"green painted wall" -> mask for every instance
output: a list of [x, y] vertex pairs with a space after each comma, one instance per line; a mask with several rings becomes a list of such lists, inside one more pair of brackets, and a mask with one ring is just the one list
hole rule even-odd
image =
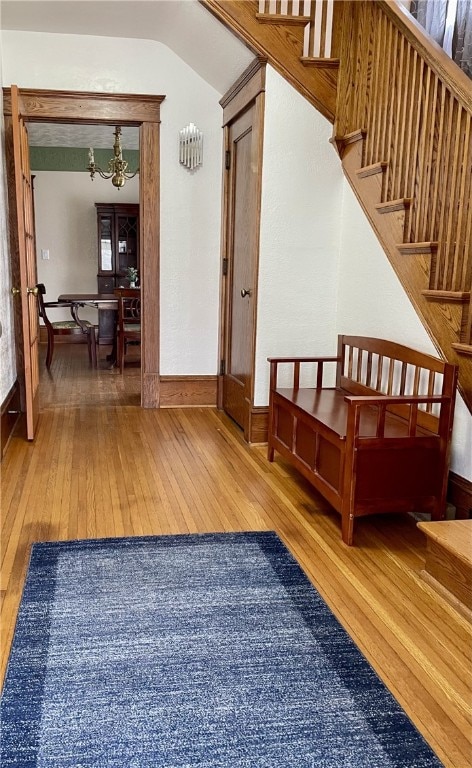
[[[30, 161], [31, 171], [63, 171], [67, 172], [76, 171], [82, 171], [87, 172], [88, 158], [89, 148], [49, 147], [30, 147]], [[113, 150], [111, 149], [94, 149], [95, 162], [102, 170], [107, 171], [109, 161], [113, 155]], [[133, 172], [139, 167], [139, 150], [123, 150], [123, 159], [129, 161], [128, 171]]]

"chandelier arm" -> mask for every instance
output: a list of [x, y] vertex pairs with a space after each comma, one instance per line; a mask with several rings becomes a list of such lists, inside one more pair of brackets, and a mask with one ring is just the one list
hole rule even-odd
[[114, 174], [112, 173], [108, 174], [104, 172], [99, 168], [96, 168], [96, 170], [103, 179], [111, 179]]

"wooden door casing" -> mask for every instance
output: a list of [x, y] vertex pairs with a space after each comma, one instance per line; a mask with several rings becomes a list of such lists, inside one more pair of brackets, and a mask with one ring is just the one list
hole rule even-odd
[[[229, 207], [230, 225], [229, 255], [228, 336], [223, 401], [225, 410], [246, 432], [248, 417], [248, 409], [251, 399], [254, 341], [255, 245], [255, 233], [251, 223], [251, 216], [254, 209], [255, 188], [252, 165], [254, 135], [252, 129], [255, 108], [252, 106], [229, 126], [230, 150], [230, 203]], [[241, 292], [247, 292], [246, 296], [242, 296]]]
[[[70, 91], [55, 91], [36, 89], [20, 89], [21, 117], [26, 122], [48, 122], [140, 126], [140, 173], [139, 177], [140, 197], [140, 270], [142, 289], [142, 331], [141, 402], [142, 407], [152, 408], [159, 407], [160, 399], [159, 368], [159, 303], [156, 299], [159, 295], [159, 168], [159, 143], [160, 105], [165, 97], [145, 94], [117, 94]], [[18, 207], [13, 172], [12, 141], [6, 137], [9, 190], [12, 268], [18, 252], [18, 244], [15, 238], [15, 231]], [[6, 128], [12, 124], [12, 92], [15, 87], [3, 89], [3, 102]], [[17, 301], [15, 310], [23, 315], [22, 327], [25, 323], [24, 312]], [[17, 374], [22, 379], [22, 369]]]
[[[225, 411], [243, 429], [245, 437], [249, 441], [254, 391], [256, 320], [262, 162], [263, 114], [264, 108], [264, 62], [257, 60], [250, 70], [250, 78], [244, 74], [240, 79], [241, 89], [237, 84], [231, 91], [231, 98], [225, 106], [225, 119], [226, 173], [224, 188], [223, 255], [228, 266], [222, 290], [223, 312], [222, 355], [224, 370], [222, 374], [220, 403]], [[245, 90], [249, 96], [245, 100]]]

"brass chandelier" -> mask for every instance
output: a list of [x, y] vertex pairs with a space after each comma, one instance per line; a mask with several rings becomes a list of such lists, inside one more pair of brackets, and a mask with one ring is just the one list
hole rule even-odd
[[139, 172], [139, 168], [133, 173], [127, 172], [128, 162], [122, 158], [121, 131], [121, 126], [116, 126], [114, 134], [115, 140], [113, 148], [114, 156], [108, 161], [108, 172], [104, 172], [101, 168], [96, 165], [94, 157], [94, 151], [92, 147], [89, 150], [89, 163], [86, 169], [90, 172], [90, 176], [93, 182], [95, 173], [97, 173], [104, 179], [111, 179], [113, 185], [119, 189], [124, 186], [127, 179], [131, 179]]

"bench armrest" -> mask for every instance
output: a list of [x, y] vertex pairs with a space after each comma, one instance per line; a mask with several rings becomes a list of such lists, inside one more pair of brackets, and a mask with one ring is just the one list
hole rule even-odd
[[[373, 406], [378, 408], [376, 438], [384, 438], [387, 406], [400, 406], [394, 412], [404, 418], [408, 425], [408, 438], [417, 437], [418, 408], [419, 404], [435, 404], [452, 403], [452, 398], [447, 396], [421, 396], [397, 396], [387, 395], [369, 396], [345, 395], [344, 400], [349, 405], [348, 416], [348, 430], [357, 441], [359, 437], [360, 413], [362, 406]], [[426, 413], [432, 413], [431, 407], [426, 409]], [[402, 405], [405, 410], [400, 410]]]
[[301, 363], [305, 362], [309, 363], [314, 362], [338, 362], [342, 359], [339, 357], [285, 357], [281, 358], [269, 357], [266, 359], [271, 363]]
[[271, 357], [267, 358], [270, 364], [270, 389], [271, 393], [277, 386], [277, 376], [278, 364], [288, 363], [293, 365], [293, 389], [299, 389], [300, 367], [302, 363], [315, 363], [317, 367], [316, 372], [316, 387], [321, 389], [323, 381], [323, 368], [324, 364], [329, 362], [340, 363], [341, 357], [338, 356], [334, 357], [330, 356], [328, 357], [293, 357], [275, 358]]
[[344, 400], [350, 404], [357, 405], [367, 404], [368, 405], [383, 405], [387, 406], [391, 404], [407, 405], [411, 404], [430, 403], [443, 403], [451, 400], [451, 397], [445, 396], [407, 396], [395, 396], [387, 395], [369, 396], [345, 395]]

